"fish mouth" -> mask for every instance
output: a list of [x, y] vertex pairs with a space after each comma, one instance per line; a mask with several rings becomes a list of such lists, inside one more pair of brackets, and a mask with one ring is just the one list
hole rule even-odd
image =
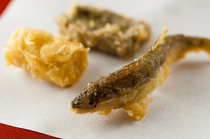
[[80, 103], [79, 102], [77, 98], [74, 99], [70, 102], [68, 107], [71, 115], [74, 116], [77, 114], [78, 114], [82, 113], [80, 112], [81, 108], [82, 108]]
[[72, 101], [69, 105], [69, 110], [71, 115], [74, 116], [77, 114], [81, 114], [92, 113], [97, 112], [95, 110], [91, 109], [92, 110], [79, 108], [76, 106], [75, 108], [72, 103]]
[[82, 106], [80, 102], [81, 101], [76, 98], [70, 103], [72, 108], [82, 108]]
[[76, 109], [72, 107], [72, 103], [70, 103], [69, 106], [69, 110], [71, 115], [73, 116], [77, 115], [75, 114], [78, 113]]

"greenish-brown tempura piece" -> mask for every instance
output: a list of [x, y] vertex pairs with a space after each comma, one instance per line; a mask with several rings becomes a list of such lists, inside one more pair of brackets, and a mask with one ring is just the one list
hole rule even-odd
[[142, 21], [139, 21], [119, 15], [107, 10], [102, 10], [87, 6], [83, 5], [78, 6], [73, 3], [70, 11], [56, 18], [57, 23], [59, 28], [59, 34], [67, 38], [72, 41], [81, 42], [85, 47], [89, 47], [94, 50], [100, 51], [105, 53], [117, 56], [124, 59], [128, 59], [133, 56], [134, 52], [138, 51], [140, 46], [149, 39], [150, 35], [150, 30], [149, 25]]
[[75, 98], [71, 101], [70, 106], [70, 110], [72, 114], [81, 114], [97, 112], [102, 115], [106, 115], [110, 113], [112, 109], [118, 109], [123, 108], [128, 114], [132, 119], [139, 120], [145, 115], [147, 111], [146, 109], [149, 102], [152, 102], [152, 99], [147, 97], [153, 90], [163, 83], [164, 79], [168, 76], [169, 70], [170, 65], [175, 61], [183, 57], [187, 52], [192, 51], [197, 51], [204, 50], [210, 54], [210, 39], [201, 38], [197, 37], [186, 37], [182, 35], [177, 35], [164, 37], [167, 31], [164, 28], [163, 32], [153, 47], [148, 51], [136, 59], [133, 62], [114, 72], [109, 74], [105, 77], [100, 79], [92, 84], [88, 84], [86, 88]]

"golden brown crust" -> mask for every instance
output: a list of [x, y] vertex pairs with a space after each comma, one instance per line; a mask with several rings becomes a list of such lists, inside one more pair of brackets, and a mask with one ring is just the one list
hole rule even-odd
[[52, 82], [59, 86], [65, 86], [73, 84], [78, 81], [78, 80], [86, 68], [87, 64], [87, 55], [88, 49], [86, 49], [79, 43], [73, 43], [66, 39], [57, 37], [54, 37], [48, 33], [40, 30], [35, 30], [27, 28], [18, 28], [13, 34], [6, 44], [5, 51], [5, 58], [7, 61], [7, 65], [14, 65], [18, 67], [21, 67], [30, 73], [34, 77]]

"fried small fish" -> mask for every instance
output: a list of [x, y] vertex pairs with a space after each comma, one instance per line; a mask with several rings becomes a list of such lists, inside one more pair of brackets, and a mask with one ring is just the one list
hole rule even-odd
[[210, 54], [210, 39], [201, 38], [197, 37], [188, 37], [181, 35], [177, 35], [164, 37], [167, 31], [164, 27], [162, 33], [152, 48], [129, 64], [114, 72], [109, 74], [93, 83], [88, 85], [78, 96], [72, 100], [69, 106], [72, 114], [81, 114], [97, 112], [102, 115], [106, 115], [110, 113], [112, 109], [118, 109], [122, 108], [128, 113], [129, 117], [136, 120], [140, 120], [146, 114], [147, 110], [147, 106], [149, 102], [152, 102], [152, 99], [147, 97], [153, 90], [163, 83], [164, 79], [168, 76], [169, 70], [170, 65], [175, 61], [183, 57], [187, 52], [192, 51], [197, 51], [204, 50]]
[[119, 57], [123, 59], [130, 59], [136, 51], [138, 51], [140, 46], [147, 41], [150, 37], [150, 28], [148, 24], [143, 21], [139, 21], [119, 15], [108, 10], [104, 10], [91, 7], [83, 5], [78, 5], [72, 4], [70, 11], [64, 14], [57, 17], [56, 19], [59, 29], [59, 34], [67, 38], [72, 41], [80, 42], [86, 47], [88, 47], [94, 50], [102, 52]]

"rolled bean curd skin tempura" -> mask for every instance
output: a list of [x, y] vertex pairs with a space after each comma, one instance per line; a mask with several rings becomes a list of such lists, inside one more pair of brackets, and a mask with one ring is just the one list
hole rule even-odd
[[5, 58], [7, 61], [7, 65], [14, 65], [22, 68], [29, 72], [32, 76], [40, 79], [49, 81], [57, 85], [62, 87], [66, 86], [71, 85], [78, 81], [81, 76], [85, 70], [88, 64], [87, 59], [87, 54], [89, 49], [83, 47], [82, 43], [74, 43], [64, 38], [54, 37], [50, 34], [46, 32], [37, 29], [23, 28], [18, 28], [12, 35], [8, 41], [5, 48]]
[[85, 89], [77, 96], [72, 100], [70, 104], [70, 108], [71, 114], [81, 114], [97, 112], [102, 115], [106, 115], [110, 113], [112, 109], [124, 109], [132, 119], [139, 120], [145, 115], [147, 111], [146, 109], [149, 102], [152, 102], [152, 99], [147, 97], [153, 90], [163, 83], [169, 72], [169, 68], [172, 63], [173, 62], [183, 57], [187, 52], [192, 51], [197, 51], [204, 50], [210, 54], [210, 39], [201, 38], [197, 37], [188, 37], [181, 35], [168, 36], [164, 38], [167, 31], [164, 28], [162, 33], [152, 48], [129, 64], [114, 72], [109, 74], [105, 77], [101, 78], [93, 83], [89, 83]]

